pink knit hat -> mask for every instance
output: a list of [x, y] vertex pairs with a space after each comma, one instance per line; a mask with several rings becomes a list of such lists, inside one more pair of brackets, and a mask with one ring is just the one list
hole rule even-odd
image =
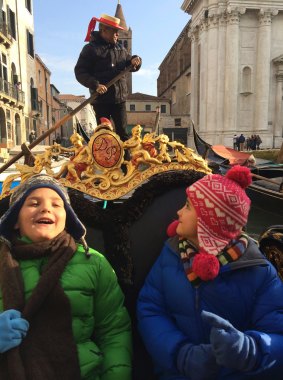
[[246, 167], [236, 165], [227, 172], [225, 176], [214, 174], [205, 176], [187, 188], [186, 192], [188, 197], [195, 208], [198, 217], [197, 230], [199, 246], [201, 250], [207, 253], [215, 255], [219, 254], [231, 240], [237, 237], [241, 234], [243, 227], [247, 222], [251, 202], [245, 192], [245, 188], [251, 183], [251, 175], [250, 170]]

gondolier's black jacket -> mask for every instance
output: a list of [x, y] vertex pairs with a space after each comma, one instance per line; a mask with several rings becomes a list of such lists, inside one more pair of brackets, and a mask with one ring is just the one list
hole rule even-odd
[[[90, 92], [94, 92], [99, 84], [106, 84], [124, 69], [131, 64], [131, 59], [136, 56], [131, 56], [127, 51], [120, 43], [112, 44], [108, 43], [100, 36], [99, 32], [92, 32], [91, 42], [84, 46], [81, 52], [75, 68], [75, 74], [77, 81], [84, 86], [89, 88]], [[97, 97], [95, 101], [97, 103], [120, 103], [125, 102], [128, 94], [126, 77], [124, 76], [110, 87], [106, 93]], [[139, 65], [136, 70], [130, 70], [133, 71], [138, 71], [140, 67]]]

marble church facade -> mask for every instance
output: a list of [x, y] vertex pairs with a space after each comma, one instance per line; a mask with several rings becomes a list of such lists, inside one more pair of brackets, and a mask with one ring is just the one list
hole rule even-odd
[[263, 141], [262, 148], [280, 147], [283, 140], [283, 32], [283, 1], [275, 0], [260, 1], [250, 0], [235, 1], [225, 0], [185, 0], [182, 5], [182, 9], [192, 16], [189, 31], [189, 36], [191, 40], [191, 115], [200, 134], [210, 143], [231, 146], [232, 135], [242, 133], [247, 136], [254, 134], [259, 134]]

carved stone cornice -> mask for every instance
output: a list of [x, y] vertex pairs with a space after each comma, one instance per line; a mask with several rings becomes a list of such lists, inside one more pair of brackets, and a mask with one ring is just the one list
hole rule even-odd
[[219, 15], [215, 13], [213, 14], [209, 14], [208, 19], [208, 28], [213, 28], [218, 27], [219, 23]]
[[227, 17], [225, 12], [221, 12], [219, 15], [219, 26], [226, 26], [227, 22]]
[[280, 65], [283, 64], [283, 54], [273, 59], [273, 63], [276, 65]]
[[283, 54], [273, 59], [273, 63], [276, 68], [276, 75], [275, 73], [276, 81], [279, 82], [283, 82]]
[[199, 39], [199, 27], [197, 26], [194, 27], [189, 29], [188, 33], [188, 37], [191, 41], [193, 43]]
[[230, 25], [238, 25], [240, 21], [240, 16], [244, 14], [246, 12], [246, 8], [242, 7], [232, 7], [228, 6], [226, 12], [227, 23]]
[[266, 26], [271, 25], [272, 21], [272, 18], [278, 15], [279, 11], [276, 9], [267, 9], [261, 8], [258, 14], [259, 24], [261, 26]]
[[203, 20], [202, 18], [199, 24], [199, 29], [200, 33], [205, 32], [203, 31], [207, 31], [208, 26], [208, 22], [207, 19], [203, 18]]
[[276, 81], [279, 82], [283, 82], [283, 67], [282, 70], [275, 75], [276, 77]]

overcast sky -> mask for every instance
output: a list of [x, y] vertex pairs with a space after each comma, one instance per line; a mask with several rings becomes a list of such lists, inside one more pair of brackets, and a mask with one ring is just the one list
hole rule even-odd
[[[74, 68], [80, 52], [85, 43], [84, 40], [90, 19], [94, 16], [99, 18], [104, 13], [111, 15], [115, 14], [118, 0], [82, 0], [78, 1], [62, 0], [33, 0], [35, 29], [34, 38], [36, 52], [51, 72], [51, 81], [62, 94], [70, 93], [76, 95], [84, 95], [89, 96], [88, 90], [77, 82], [74, 75]], [[132, 28], [133, 36], [133, 42], [132, 53], [140, 55], [143, 60], [143, 65], [138, 73], [133, 74], [133, 91], [157, 96], [157, 79], [159, 72], [158, 68], [191, 16], [181, 10], [183, 0], [120, 0], [127, 26]]]

